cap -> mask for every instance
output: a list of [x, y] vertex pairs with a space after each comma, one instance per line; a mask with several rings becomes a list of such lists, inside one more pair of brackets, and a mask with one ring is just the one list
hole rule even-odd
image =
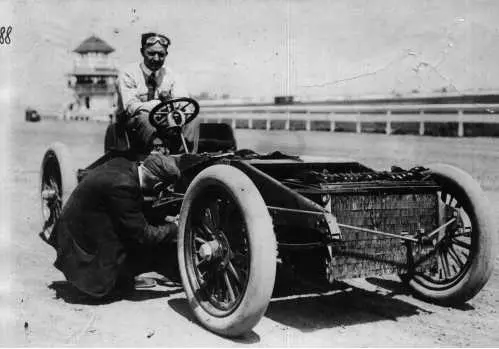
[[165, 182], [173, 182], [180, 178], [180, 171], [172, 157], [164, 155], [160, 153], [153, 153], [146, 157], [143, 163], [143, 166], [148, 169], [151, 174], [159, 180]]

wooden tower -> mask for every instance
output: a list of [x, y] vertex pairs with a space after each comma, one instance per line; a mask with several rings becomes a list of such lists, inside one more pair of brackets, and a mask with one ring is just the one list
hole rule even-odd
[[113, 113], [115, 109], [116, 93], [116, 81], [118, 72], [114, 65], [109, 60], [108, 55], [114, 51], [112, 47], [104, 41], [93, 35], [81, 43], [74, 51], [79, 55], [74, 65], [73, 71], [68, 74], [68, 86], [74, 90], [75, 101], [69, 105], [65, 118], [101, 119], [108, 119]]

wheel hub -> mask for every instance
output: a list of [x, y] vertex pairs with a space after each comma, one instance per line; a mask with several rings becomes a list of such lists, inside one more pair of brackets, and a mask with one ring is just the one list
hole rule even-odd
[[230, 246], [225, 235], [221, 230], [215, 234], [216, 236], [215, 240], [208, 241], [204, 243], [200, 246], [198, 251], [199, 257], [205, 261], [219, 261], [221, 267], [224, 267], [230, 255]]
[[222, 257], [222, 250], [223, 250], [221, 245], [217, 240], [213, 240], [202, 244], [199, 249], [198, 253], [201, 258], [206, 261], [210, 261], [214, 259]]

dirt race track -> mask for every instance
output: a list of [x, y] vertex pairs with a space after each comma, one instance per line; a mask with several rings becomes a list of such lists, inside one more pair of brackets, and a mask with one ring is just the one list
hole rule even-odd
[[[237, 340], [225, 339], [206, 331], [195, 322], [189, 311], [182, 289], [161, 287], [136, 292], [126, 299], [106, 304], [88, 303], [64, 282], [64, 276], [51, 265], [56, 253], [36, 236], [41, 227], [39, 201], [39, 167], [44, 151], [51, 142], [61, 141], [70, 147], [76, 167], [84, 167], [101, 154], [105, 124], [49, 122], [38, 123], [20, 123], [12, 125], [9, 172], [11, 176], [7, 184], [10, 207], [3, 212], [10, 215], [10, 221], [1, 223], [9, 235], [1, 240], [0, 267], [2, 278], [0, 285], [0, 322], [1, 326], [0, 346], [202, 346], [217, 347], [248, 346], [384, 346], [499, 346], [499, 269], [498, 264], [489, 283], [473, 300], [460, 308], [445, 308], [419, 301], [406, 293], [395, 278], [354, 280], [341, 284], [327, 292], [310, 289], [309, 295], [298, 295], [292, 290], [306, 286], [284, 276], [279, 279], [275, 294], [264, 317], [251, 333]], [[263, 152], [278, 149], [285, 152], [356, 159], [376, 168], [389, 168], [393, 163], [405, 167], [433, 162], [444, 162], [456, 165], [470, 172], [482, 185], [492, 203], [496, 218], [499, 214], [499, 139], [462, 139], [398, 136], [273, 131], [273, 132], [238, 130], [236, 134], [240, 148], [251, 148]]]

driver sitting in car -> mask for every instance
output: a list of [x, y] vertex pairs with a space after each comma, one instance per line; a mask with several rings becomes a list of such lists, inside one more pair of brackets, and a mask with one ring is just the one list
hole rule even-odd
[[[141, 38], [141, 47], [140, 51], [143, 58], [143, 62], [132, 64], [121, 71], [118, 81], [118, 100], [117, 121], [126, 124], [132, 146], [138, 153], [145, 154], [149, 153], [156, 130], [149, 122], [149, 113], [159, 102], [187, 96], [187, 91], [181, 86], [172, 72], [165, 64], [165, 60], [171, 42], [169, 38], [162, 34], [152, 33], [144, 33]], [[199, 121], [194, 121], [184, 126], [182, 130], [187, 142], [192, 146], [199, 136]]]

